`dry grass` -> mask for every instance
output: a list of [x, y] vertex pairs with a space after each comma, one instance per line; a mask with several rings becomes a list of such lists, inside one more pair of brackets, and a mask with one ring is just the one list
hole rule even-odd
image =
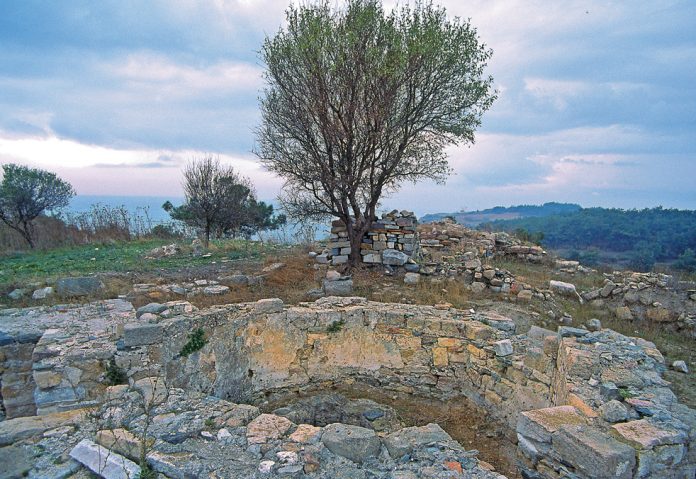
[[466, 289], [466, 285], [460, 279], [451, 279], [434, 282], [427, 277], [421, 277], [421, 281], [415, 285], [408, 285], [403, 282], [403, 276], [388, 277], [383, 275], [378, 269], [371, 269], [366, 268], [357, 270], [354, 274], [354, 295], [363, 296], [370, 300], [388, 303], [401, 303], [427, 305], [433, 305], [439, 303], [451, 303], [454, 307], [461, 308], [467, 307], [471, 293]]

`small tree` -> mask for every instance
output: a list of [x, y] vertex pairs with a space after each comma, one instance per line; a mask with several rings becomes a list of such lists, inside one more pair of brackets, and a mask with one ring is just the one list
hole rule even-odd
[[39, 216], [48, 210], [53, 210], [67, 206], [70, 200], [75, 194], [71, 185], [60, 178], [55, 174], [47, 171], [14, 164], [4, 164], [3, 169], [3, 179], [0, 185], [0, 220], [23, 237], [31, 248], [35, 248], [34, 226], [33, 221]]
[[336, 216], [346, 224], [351, 245], [351, 260], [354, 266], [359, 260], [361, 239], [372, 223], [381, 197], [398, 189], [403, 182], [430, 179], [443, 182], [450, 171], [444, 150], [448, 145], [473, 143], [475, 130], [483, 113], [493, 103], [492, 78], [482, 75], [491, 51], [478, 41], [475, 29], [460, 19], [448, 19], [444, 10], [425, 1], [384, 11], [380, 0], [347, 0], [343, 9], [333, 10], [329, 1], [290, 7], [287, 12], [287, 26], [262, 44], [261, 56], [267, 67], [265, 75], [267, 84], [261, 103], [262, 123], [257, 132], [257, 154], [266, 168], [286, 179], [281, 199], [285, 211], [295, 218], [315, 220]]
[[232, 167], [224, 167], [217, 158], [207, 157], [190, 162], [184, 172], [185, 204], [175, 208], [169, 201], [162, 206], [172, 217], [200, 230], [203, 234], [207, 248], [211, 235], [216, 237], [233, 236], [275, 227], [279, 221], [284, 222], [284, 216], [273, 217], [273, 209], [271, 205], [266, 206], [263, 202], [257, 202], [254, 190], [250, 180], [237, 174]]

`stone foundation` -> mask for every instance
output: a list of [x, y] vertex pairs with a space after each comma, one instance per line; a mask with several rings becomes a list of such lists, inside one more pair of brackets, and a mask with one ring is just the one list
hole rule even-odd
[[[595, 332], [565, 327], [554, 332], [535, 327], [519, 335], [513, 321], [503, 316], [432, 307], [374, 303], [361, 298], [328, 298], [287, 308], [278, 298], [214, 308], [199, 313], [174, 302], [149, 321], [138, 319], [128, 303], [117, 300], [74, 309], [69, 315], [59, 311], [45, 313], [38, 322], [44, 329], [31, 339], [7, 330], [2, 337], [2, 397], [8, 417], [51, 413], [95, 404], [105, 391], [106, 367], [111, 360], [136, 384], [158, 376], [169, 387], [198, 391], [236, 402], [257, 402], [290, 392], [338, 384], [363, 383], [385, 390], [446, 400], [459, 397], [469, 398], [509, 425], [517, 433], [521, 471], [531, 478], [664, 478], [693, 478], [696, 470], [696, 412], [680, 404], [661, 376], [665, 361], [652, 343], [606, 330]], [[202, 329], [208, 342], [198, 351], [182, 357], [182, 349], [196, 329]]]

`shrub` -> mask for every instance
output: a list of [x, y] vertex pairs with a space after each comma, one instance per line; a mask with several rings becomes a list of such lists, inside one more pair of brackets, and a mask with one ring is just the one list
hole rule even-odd
[[126, 384], [128, 379], [125, 371], [117, 365], [113, 358], [108, 361], [105, 367], [105, 375], [107, 384], [111, 386], [123, 384]]
[[202, 328], [198, 328], [189, 334], [187, 343], [183, 347], [180, 353], [181, 357], [186, 357], [198, 351], [204, 347], [207, 343], [207, 339], [205, 337], [205, 333]]
[[342, 330], [344, 325], [345, 325], [345, 321], [346, 320], [342, 319], [341, 320], [335, 321], [330, 324], [327, 328], [327, 332], [331, 333], [338, 332]]

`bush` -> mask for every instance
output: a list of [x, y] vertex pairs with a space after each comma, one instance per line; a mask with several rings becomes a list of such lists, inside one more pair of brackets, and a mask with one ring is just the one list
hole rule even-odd
[[186, 357], [198, 351], [204, 347], [207, 343], [207, 339], [205, 338], [205, 334], [203, 328], [198, 328], [188, 335], [188, 342], [184, 345], [180, 353], [181, 357]]

